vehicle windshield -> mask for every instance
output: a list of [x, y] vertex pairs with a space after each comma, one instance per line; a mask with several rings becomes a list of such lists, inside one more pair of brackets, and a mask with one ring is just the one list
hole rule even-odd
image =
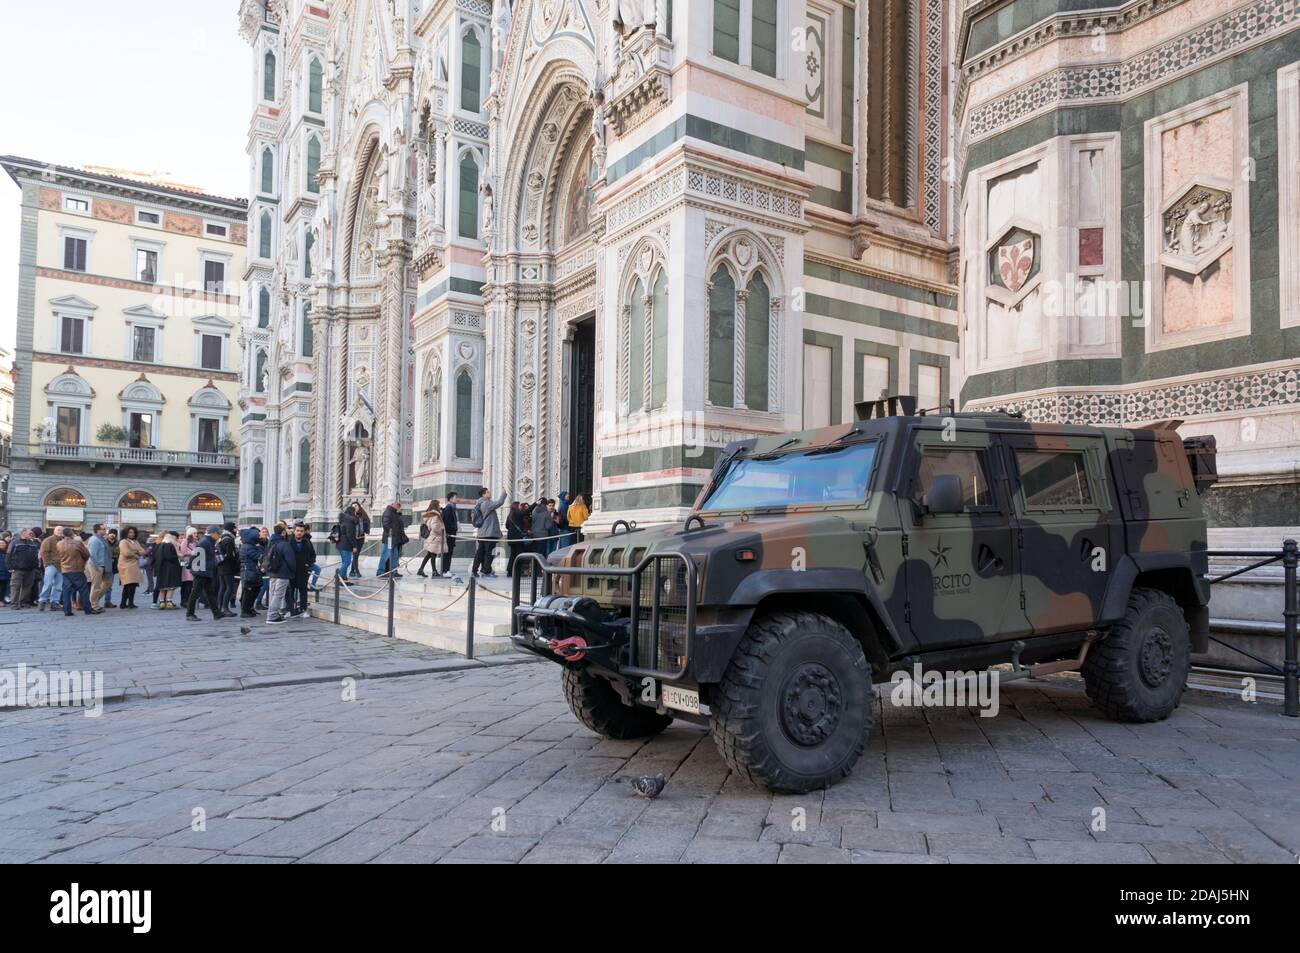
[[854, 504], [864, 502], [877, 450], [876, 441], [849, 445], [818, 448], [806, 451], [748, 457], [734, 462], [701, 508], [707, 510], [752, 509], [823, 504]]

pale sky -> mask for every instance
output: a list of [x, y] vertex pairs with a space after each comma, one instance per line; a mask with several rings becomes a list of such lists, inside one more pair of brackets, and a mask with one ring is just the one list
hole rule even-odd
[[[0, 153], [71, 166], [96, 165], [163, 174], [168, 180], [198, 186], [213, 194], [245, 197], [248, 179], [245, 143], [252, 110], [249, 48], [238, 35], [238, 0], [51, 0], [39, 4], [4, 0], [0, 12]], [[21, 192], [6, 172], [0, 171], [0, 345], [12, 350], [15, 341]]]

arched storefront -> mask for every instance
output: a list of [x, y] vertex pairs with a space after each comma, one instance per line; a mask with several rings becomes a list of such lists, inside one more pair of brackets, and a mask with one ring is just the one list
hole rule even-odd
[[87, 501], [85, 495], [73, 488], [64, 486], [51, 491], [44, 497], [44, 524], [47, 529], [58, 525], [79, 530], [83, 528], [85, 522]]

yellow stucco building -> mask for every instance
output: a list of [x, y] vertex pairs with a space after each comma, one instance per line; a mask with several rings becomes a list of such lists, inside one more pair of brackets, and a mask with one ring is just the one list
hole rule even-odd
[[15, 401], [13, 470], [9, 498], [10, 526], [103, 523], [180, 530], [188, 523], [215, 523], [234, 516], [237, 496], [241, 299], [237, 282], [244, 271], [246, 202], [112, 170], [77, 169], [6, 156], [0, 162], [22, 190], [22, 226], [15, 362], [20, 371]]

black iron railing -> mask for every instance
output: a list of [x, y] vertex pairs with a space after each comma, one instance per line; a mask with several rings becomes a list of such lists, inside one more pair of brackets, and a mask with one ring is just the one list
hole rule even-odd
[[1282, 677], [1284, 688], [1284, 714], [1291, 717], [1300, 717], [1300, 663], [1297, 659], [1297, 620], [1300, 616], [1300, 610], [1297, 606], [1297, 567], [1300, 563], [1300, 546], [1294, 538], [1283, 541], [1280, 550], [1250, 549], [1233, 550], [1229, 549], [1209, 550], [1207, 555], [1212, 558], [1242, 558], [1255, 560], [1249, 564], [1210, 578], [1209, 583], [1213, 585], [1275, 563], [1282, 563], [1284, 584], [1283, 589], [1284, 661], [1281, 667], [1241, 647], [1216, 636], [1210, 635], [1211, 641], [1248, 658]]

